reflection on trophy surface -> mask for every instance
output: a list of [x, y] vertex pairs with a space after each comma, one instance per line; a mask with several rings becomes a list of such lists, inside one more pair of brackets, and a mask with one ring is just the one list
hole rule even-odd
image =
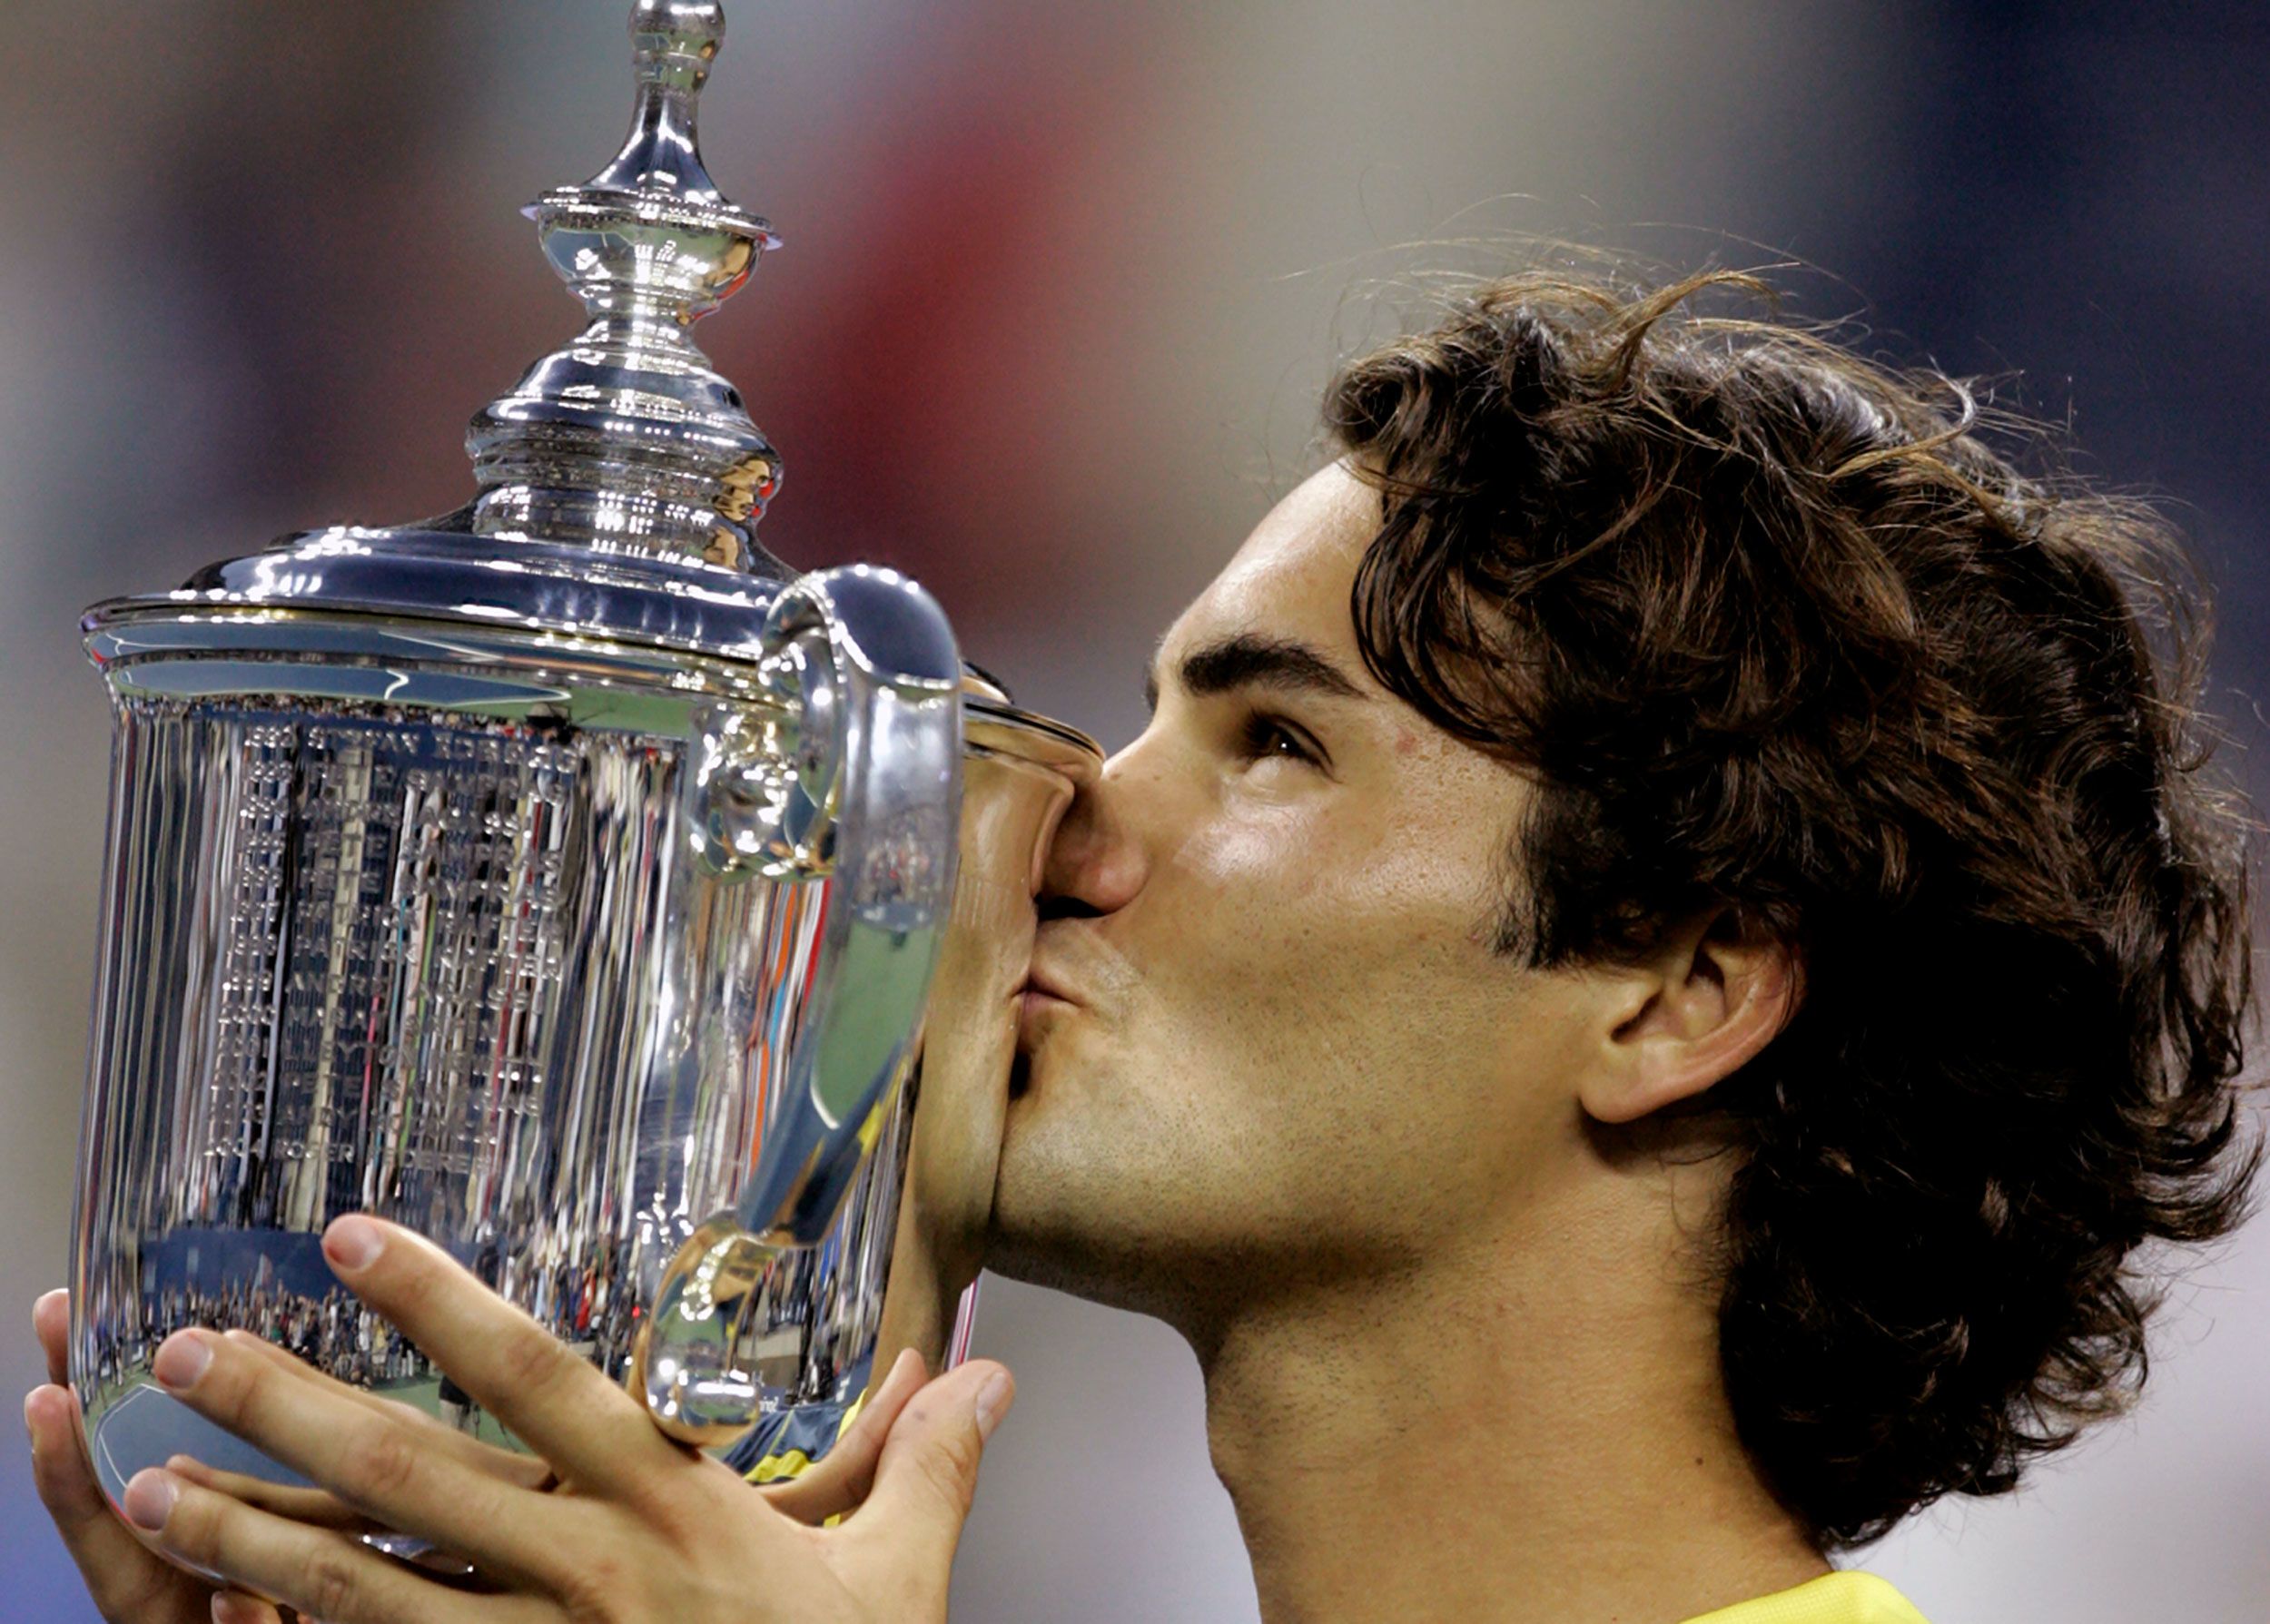
[[824, 1453], [870, 1380], [909, 1345], [939, 1369], [965, 1345], [1046, 839], [1098, 751], [963, 667], [943, 615], [913, 582], [862, 566], [797, 576], [754, 538], [780, 460], [686, 331], [747, 277], [773, 233], [711, 186], [695, 147], [694, 103], [724, 32], [716, 6], [645, 5], [633, 14], [639, 103], [627, 145], [597, 177], [532, 204], [547, 255], [587, 308], [588, 326], [475, 418], [469, 438], [481, 494], [467, 509], [413, 527], [313, 531], [204, 570], [180, 590], [104, 603], [84, 622], [115, 715], [104, 901], [73, 1271], [72, 1363], [97, 1476], [114, 1501], [135, 1471], [186, 1452], [223, 1471], [290, 1475], [158, 1390], [146, 1373], [159, 1343], [185, 1324], [249, 1328], [341, 1380], [381, 1390], [500, 1442], [511, 1440], [333, 1277], [317, 1237], [337, 1214], [368, 1209], [415, 1227], [648, 1401], [658, 1425], [773, 1475]]

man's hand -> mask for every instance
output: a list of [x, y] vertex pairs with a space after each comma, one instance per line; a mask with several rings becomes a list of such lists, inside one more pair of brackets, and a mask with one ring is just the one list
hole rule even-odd
[[278, 1624], [276, 1609], [247, 1595], [217, 1590], [154, 1553], [113, 1514], [92, 1475], [77, 1434], [80, 1405], [67, 1386], [67, 1294], [58, 1289], [38, 1298], [33, 1315], [51, 1380], [27, 1395], [25, 1411], [31, 1442], [35, 1486], [104, 1619], [123, 1624]]
[[[245, 1333], [179, 1332], [160, 1349], [153, 1373], [175, 1396], [321, 1485], [320, 1496], [254, 1488], [181, 1462], [139, 1474], [127, 1487], [125, 1508], [155, 1547], [331, 1624], [453, 1624], [463, 1621], [852, 1620], [943, 1619], [952, 1557], [972, 1499], [982, 1445], [1013, 1393], [1005, 1369], [979, 1361], [924, 1385], [918, 1357], [904, 1356], [824, 1462], [800, 1479], [758, 1492], [716, 1462], [664, 1438], [637, 1401], [423, 1240], [395, 1225], [357, 1216], [333, 1224], [324, 1245], [339, 1275], [543, 1459], [537, 1462], [470, 1442], [416, 1413], [321, 1377]], [[465, 1557], [494, 1590], [482, 1595], [433, 1579], [360, 1543], [355, 1533], [372, 1525], [410, 1533]], [[105, 1611], [114, 1619], [201, 1619], [206, 1588], [170, 1580], [162, 1598], [153, 1573], [145, 1611]], [[114, 1551], [96, 1549], [90, 1518], [65, 1527], [90, 1580]], [[146, 1564], [153, 1559], [113, 1521], [114, 1540]], [[62, 1455], [34, 1427], [40, 1458]], [[110, 1521], [89, 1483], [85, 1508]]]

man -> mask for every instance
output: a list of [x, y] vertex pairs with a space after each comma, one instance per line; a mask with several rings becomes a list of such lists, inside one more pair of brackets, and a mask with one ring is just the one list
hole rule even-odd
[[[1480, 289], [1434, 330], [1354, 364], [1326, 402], [1339, 456], [1278, 506], [1161, 644], [1150, 723], [1071, 810], [1052, 850], [995, 1196], [991, 1266], [1162, 1317], [1189, 1338], [1205, 1371], [1210, 1448], [1249, 1545], [1264, 1618], [1834, 1624], [1917, 1619], [1888, 1584], [1829, 1564], [1944, 1493], [1995, 1493], [2134, 1391], [2155, 1293], [2135, 1254], [2146, 1240], [2206, 1241], [2240, 1221], [2262, 1148], [2235, 1132], [2249, 985], [2245, 822], [2203, 773], [2193, 645], [2156, 655], [2154, 611], [2180, 611], [2174, 540], [2147, 513], [2021, 476], [1976, 438], [1969, 399], [1942, 379], [1895, 377], [1793, 327], [1708, 316], [1705, 300], [1763, 289], [1722, 273], [1651, 290], [1529, 274]], [[927, 1385], [903, 1365], [820, 1473], [766, 1498], [655, 1434], [636, 1404], [402, 1231], [350, 1217], [326, 1237], [333, 1265], [549, 1463], [513, 1463], [331, 1386], [243, 1338], [178, 1334], [157, 1367], [174, 1391], [334, 1492], [262, 1493], [187, 1465], [136, 1479], [126, 1507], [154, 1543], [237, 1582], [213, 1617], [269, 1617], [255, 1590], [337, 1620], [745, 1619], [755, 1570], [812, 1619], [933, 1618], [1006, 1373], [982, 1361]], [[29, 1404], [41, 1487], [113, 1619], [200, 1618], [209, 1588], [169, 1576], [100, 1510], [75, 1456], [69, 1395], [46, 1387]], [[367, 1514], [464, 1550], [500, 1594], [445, 1589], [335, 1532]]]

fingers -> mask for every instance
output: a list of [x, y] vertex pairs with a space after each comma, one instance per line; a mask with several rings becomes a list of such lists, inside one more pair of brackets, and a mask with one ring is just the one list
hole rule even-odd
[[513, 1597], [472, 1597], [423, 1578], [409, 1568], [334, 1530], [309, 1529], [237, 1501], [165, 1471], [152, 1468], [134, 1476], [123, 1497], [127, 1513], [164, 1550], [200, 1568], [226, 1575], [236, 1583], [329, 1624], [498, 1624], [536, 1618], [533, 1603]]
[[[252, 1332], [239, 1329], [223, 1333], [228, 1339], [266, 1357], [291, 1374], [427, 1431], [434, 1447], [489, 1473], [531, 1489], [543, 1487], [552, 1477], [550, 1467], [539, 1458], [497, 1446], [470, 1436], [405, 1403], [375, 1393], [318, 1371], [285, 1349]], [[35, 1304], [35, 1324], [47, 1360], [50, 1381], [66, 1384], [69, 1292], [60, 1288], [43, 1294]], [[275, 1487], [242, 1477], [228, 1491], [260, 1504], [260, 1496]], [[290, 1515], [305, 1515], [306, 1506], [281, 1513]]]
[[[432, 1447], [432, 1435], [401, 1418], [291, 1374], [237, 1340], [202, 1330], [177, 1332], [161, 1345], [150, 1369], [160, 1385], [174, 1397], [330, 1491], [348, 1507], [391, 1528], [464, 1552], [479, 1565], [508, 1575], [535, 1577], [550, 1574], [571, 1558], [561, 1548], [559, 1523], [587, 1511], [496, 1478]], [[548, 1529], [539, 1534], [533, 1526], [548, 1503]], [[216, 1487], [207, 1474], [193, 1485], [210, 1494]], [[281, 1509], [272, 1499], [263, 1516]], [[176, 1484], [191, 1480], [169, 1473]]]
[[[285, 1350], [251, 1332], [235, 1329], [223, 1334], [225, 1341], [267, 1360], [284, 1374], [400, 1423], [419, 1433], [422, 1445], [506, 1481], [532, 1491], [544, 1488], [551, 1479], [550, 1468], [540, 1459], [498, 1448], [470, 1437], [409, 1404], [380, 1396], [319, 1372]], [[371, 1518], [324, 1489], [280, 1484], [245, 1474], [222, 1471], [185, 1455], [167, 1460], [168, 1469], [257, 1508], [311, 1525], [360, 1531], [373, 1526]]]
[[253, 1476], [216, 1469], [188, 1455], [175, 1455], [165, 1461], [166, 1469], [201, 1486], [228, 1495], [255, 1508], [313, 1526], [360, 1532], [375, 1527], [372, 1519], [325, 1490], [273, 1483]]
[[1013, 1383], [1006, 1368], [992, 1361], [974, 1361], [926, 1384], [906, 1405], [887, 1436], [869, 1496], [837, 1535], [854, 1560], [892, 1575], [894, 1593], [943, 1599], [962, 1528], [972, 1504], [984, 1443], [1013, 1399]]
[[94, 1481], [78, 1440], [78, 1403], [64, 1387], [50, 1384], [35, 1389], [25, 1402], [25, 1421], [31, 1437], [35, 1485], [104, 1619], [139, 1624], [202, 1624], [208, 1614], [207, 1588], [151, 1551], [114, 1516]]
[[268, 1358], [286, 1373], [420, 1430], [432, 1446], [476, 1469], [530, 1489], [543, 1488], [553, 1477], [550, 1467], [541, 1458], [493, 1445], [467, 1434], [412, 1405], [346, 1383], [315, 1369], [285, 1349], [252, 1332], [239, 1329], [223, 1333], [227, 1340]]
[[45, 1356], [48, 1382], [57, 1385], [68, 1385], [68, 1343], [69, 1294], [67, 1289], [58, 1288], [42, 1294], [35, 1302], [34, 1315], [35, 1329]]
[[775, 1509], [814, 1527], [854, 1509], [867, 1498], [886, 1435], [908, 1400], [922, 1388], [928, 1375], [922, 1356], [911, 1346], [901, 1353], [880, 1386], [867, 1396], [852, 1428], [834, 1442], [824, 1458], [796, 1477], [763, 1487], [760, 1491]]
[[[239, 1329], [224, 1333], [229, 1339], [266, 1357], [290, 1374], [429, 1431], [434, 1447], [494, 1476], [531, 1488], [542, 1487], [552, 1476], [548, 1465], [538, 1458], [498, 1447], [472, 1437], [406, 1403], [369, 1392], [319, 1371], [280, 1346], [250, 1331]], [[51, 1382], [67, 1384], [68, 1291], [60, 1288], [43, 1294], [35, 1304], [35, 1324], [46, 1357]], [[270, 1487], [247, 1477], [239, 1481], [238, 1498], [253, 1498]]]
[[400, 1329], [431, 1360], [568, 1481], [633, 1493], [652, 1480], [665, 1460], [682, 1460], [686, 1453], [652, 1425], [641, 1403], [429, 1242], [400, 1226], [359, 1214], [336, 1219], [324, 1235], [324, 1252], [341, 1280]]
[[241, 1591], [226, 1590], [214, 1593], [211, 1606], [212, 1624], [281, 1624], [281, 1615], [274, 1607], [264, 1601]]

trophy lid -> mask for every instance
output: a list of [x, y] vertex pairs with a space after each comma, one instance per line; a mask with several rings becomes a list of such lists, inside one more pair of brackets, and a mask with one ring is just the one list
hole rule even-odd
[[586, 306], [587, 325], [474, 417], [466, 438], [479, 494], [464, 509], [406, 527], [339, 527], [283, 536], [263, 552], [206, 566], [178, 590], [98, 604], [85, 617], [89, 635], [132, 620], [237, 611], [370, 614], [598, 636], [730, 656], [744, 652], [773, 596], [795, 573], [757, 543], [754, 527], [780, 483], [781, 461], [731, 386], [690, 340], [691, 324], [740, 288], [776, 237], [765, 221], [724, 198], [702, 162], [696, 136], [696, 103], [725, 31], [717, 0], [637, 0], [630, 20], [637, 90], [629, 132], [616, 157], [582, 184], [553, 188], [527, 207], [548, 261]]
[[786, 573], [755, 544], [752, 528], [780, 482], [779, 457], [749, 418], [737, 390], [709, 366], [687, 335], [692, 323], [743, 286], [761, 253], [779, 242], [765, 221], [724, 199], [702, 163], [696, 134], [696, 103], [725, 34], [722, 8], [715, 0], [638, 0], [631, 18], [637, 94], [629, 135], [615, 159], [582, 185], [552, 189], [528, 206], [548, 261], [585, 304], [589, 324], [568, 344], [534, 363], [514, 389], [475, 417], [467, 439], [482, 492], [472, 508], [476, 534], [568, 542], [711, 562], [766, 575]]
[[[112, 599], [88, 610], [82, 627], [96, 663], [166, 658], [194, 647], [272, 658], [295, 652], [329, 659], [503, 653], [498, 638], [593, 639], [662, 652], [664, 669], [686, 654], [738, 661], [754, 655], [774, 599], [796, 573], [757, 543], [754, 527], [781, 481], [780, 458], [748, 416], [737, 389], [714, 370], [687, 335], [693, 323], [742, 287], [763, 252], [780, 242], [766, 221], [723, 197], [698, 153], [696, 104], [725, 33], [717, 0], [637, 0], [630, 19], [637, 91], [629, 133], [616, 157], [583, 184], [551, 189], [528, 206], [548, 260], [586, 305], [587, 327], [475, 416], [466, 438], [480, 494], [459, 511], [402, 527], [343, 526], [284, 535], [266, 550], [207, 566], [175, 591]], [[1020, 708], [998, 682], [973, 679], [963, 697], [975, 743], [1041, 761], [1100, 760], [1097, 744], [1074, 728]]]

